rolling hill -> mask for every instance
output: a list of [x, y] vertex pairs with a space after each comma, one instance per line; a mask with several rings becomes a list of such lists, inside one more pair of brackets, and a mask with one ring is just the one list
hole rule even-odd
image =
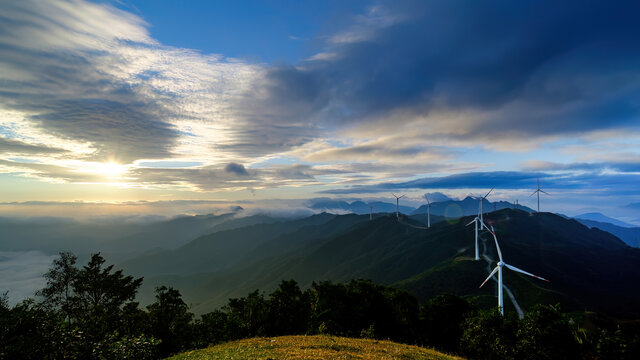
[[576, 218], [577, 221], [591, 228], [597, 228], [608, 232], [616, 236], [626, 243], [627, 245], [638, 248], [640, 247], [640, 227], [624, 227], [613, 224], [612, 223]]
[[[165, 268], [153, 270], [156, 276], [147, 276], [141, 292], [143, 302], [151, 299], [153, 286], [164, 284], [179, 288], [196, 313], [208, 312], [226, 303], [228, 298], [243, 296], [256, 289], [272, 291], [282, 279], [295, 279], [305, 288], [312, 282], [322, 280], [346, 281], [357, 278], [366, 278], [378, 283], [405, 288], [423, 300], [445, 291], [464, 296], [483, 306], [495, 306], [495, 286], [477, 287], [487, 275], [487, 261], [473, 261], [473, 229], [464, 226], [472, 217], [437, 222], [429, 229], [423, 229], [423, 223], [403, 216], [400, 223], [393, 215], [381, 215], [370, 221], [368, 215], [323, 215], [277, 224], [288, 231], [270, 235], [266, 230], [247, 233], [250, 238], [234, 239], [223, 233], [213, 233], [175, 250], [165, 260], [181, 265], [169, 272], [173, 266], [152, 261], [146, 263]], [[509, 263], [551, 280], [548, 284], [509, 271], [505, 271], [505, 281], [524, 310], [536, 303], [561, 303], [567, 308], [581, 311], [586, 308], [629, 317], [638, 317], [637, 303], [640, 295], [634, 284], [640, 283], [640, 250], [631, 248], [611, 234], [550, 213], [534, 214], [518, 210], [505, 209], [488, 214], [484, 219], [495, 227], [505, 259]], [[492, 241], [485, 241], [483, 248], [490, 262], [497, 257]], [[218, 243], [234, 241], [237, 248], [230, 252]], [[218, 252], [202, 251], [200, 242], [216, 248]], [[233, 230], [238, 234], [252, 227]], [[194, 259], [194, 250], [204, 254]]]
[[214, 346], [205, 349], [190, 351], [171, 357], [172, 360], [206, 360], [210, 359], [251, 360], [286, 359], [292, 360], [315, 359], [335, 360], [342, 359], [356, 359], [369, 360], [392, 359], [439, 360], [452, 360], [461, 358], [420, 347], [395, 343], [390, 341], [386, 341], [363, 339], [358, 339], [318, 335], [320, 336], [286, 336], [271, 338], [255, 338], [235, 341]]

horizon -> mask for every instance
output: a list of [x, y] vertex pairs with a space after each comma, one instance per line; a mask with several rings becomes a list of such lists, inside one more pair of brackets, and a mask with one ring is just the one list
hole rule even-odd
[[146, 0], [116, 1], [53, 0], [0, 3], [0, 187], [0, 216], [21, 217], [49, 216], [82, 219], [171, 217], [183, 214], [208, 214], [235, 206], [293, 213], [305, 208], [305, 202], [317, 198], [392, 202], [391, 191], [406, 193], [401, 203], [417, 208], [424, 203], [423, 194], [437, 192], [459, 199], [497, 187], [488, 200], [514, 202], [535, 209], [536, 178], [551, 196], [541, 195], [541, 210], [573, 216], [594, 211], [636, 225], [640, 223], [640, 107], [636, 97], [640, 92], [640, 25], [635, 18], [640, 6], [633, 2], [536, 2], [532, 4], [411, 1], [312, 1], [303, 3], [262, 1], [164, 4]]

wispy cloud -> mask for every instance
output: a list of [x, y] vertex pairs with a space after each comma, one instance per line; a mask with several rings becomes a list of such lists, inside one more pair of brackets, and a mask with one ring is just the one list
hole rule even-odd
[[[606, 181], [625, 185], [611, 191], [633, 191], [626, 184], [640, 169], [634, 159], [639, 152], [640, 52], [636, 46], [640, 25], [634, 15], [640, 10], [636, 2], [624, 1], [612, 6], [604, 2], [475, 3], [466, 1], [381, 1], [366, 8], [346, 26], [314, 40], [311, 57], [298, 64], [268, 65], [164, 45], [149, 35], [148, 24], [138, 16], [107, 4], [75, 0], [25, 1], [1, 3], [0, 8], [0, 171], [51, 182], [120, 184], [127, 187], [202, 192], [302, 187], [339, 194], [398, 188], [432, 189], [445, 187], [486, 186], [495, 181], [510, 189], [521, 187], [535, 175], [566, 180], [594, 190]], [[506, 166], [493, 158], [510, 158]]]

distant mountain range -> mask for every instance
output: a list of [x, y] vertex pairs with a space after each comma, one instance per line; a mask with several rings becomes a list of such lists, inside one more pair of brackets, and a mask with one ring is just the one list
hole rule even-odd
[[[462, 200], [451, 200], [440, 202], [435, 202], [431, 203], [430, 213], [435, 215], [444, 216], [449, 218], [453, 218], [478, 214], [479, 204], [479, 200], [471, 197], [467, 197]], [[519, 205], [504, 201], [492, 202], [485, 199], [483, 202], [483, 211], [487, 213], [498, 210], [507, 209], [517, 209], [528, 212], [533, 212], [535, 211], [525, 206]], [[410, 214], [426, 214], [427, 210], [427, 205], [423, 205], [418, 208]]]
[[597, 212], [592, 212], [590, 213], [586, 213], [574, 216], [575, 219], [582, 220], [587, 220], [594, 221], [602, 223], [607, 223], [612, 224], [616, 226], [621, 227], [631, 228], [636, 226], [607, 216], [601, 213]]
[[[314, 281], [325, 280], [344, 281], [356, 278], [367, 278], [379, 283], [405, 288], [423, 300], [442, 292], [449, 292], [464, 296], [482, 307], [495, 306], [495, 285], [477, 288], [487, 275], [488, 262], [473, 260], [473, 230], [465, 225], [472, 217], [434, 223], [430, 229], [424, 229], [424, 224], [404, 215], [399, 222], [394, 215], [377, 215], [371, 222], [368, 215], [342, 215], [320, 214], [307, 218], [268, 224], [258, 224], [213, 233], [199, 238], [179, 248], [131, 260], [121, 264], [127, 273], [146, 276], [140, 295], [142, 302], [152, 301], [154, 287], [161, 284], [179, 288], [196, 313], [207, 312], [225, 303], [228, 298], [242, 296], [253, 290], [272, 291], [282, 279], [295, 279], [303, 286], [308, 286]], [[561, 304], [568, 310], [600, 310], [628, 318], [640, 317], [637, 306], [640, 299], [640, 290], [634, 285], [640, 282], [640, 249], [631, 248], [611, 234], [550, 213], [537, 214], [506, 208], [485, 216], [485, 221], [495, 227], [505, 258], [509, 263], [551, 280], [548, 284], [509, 271], [505, 272], [505, 282], [525, 310], [537, 303]], [[482, 249], [489, 258], [496, 259], [494, 246], [486, 231], [483, 236]], [[512, 305], [505, 300], [508, 312]], [[433, 221], [444, 219], [436, 216]]]
[[[375, 202], [366, 203], [362, 201], [354, 201], [350, 203], [346, 201], [323, 198], [321, 199], [313, 199], [308, 202], [308, 207], [314, 210], [332, 213], [350, 213], [362, 215], [364, 214], [368, 214], [372, 211], [374, 213], [396, 213], [396, 204], [377, 201]], [[413, 207], [401, 205], [400, 204], [399, 209], [400, 213], [409, 214], [416, 209]]]
[[[364, 214], [369, 214], [371, 205], [374, 213], [396, 213], [396, 203], [379, 202], [381, 201], [368, 203], [358, 200], [350, 203], [346, 201], [326, 198], [320, 199], [313, 199], [309, 201], [308, 205], [311, 209], [341, 214], [345, 213]], [[467, 197], [462, 200], [456, 200], [450, 199], [442, 201], [435, 201], [431, 203], [431, 214], [451, 218], [455, 218], [463, 216], [474, 215], [478, 213], [479, 201], [471, 197]], [[492, 202], [485, 199], [483, 202], [483, 209], [486, 213], [507, 208], [516, 208], [524, 211], [531, 212], [535, 211], [525, 206], [517, 205], [504, 201]], [[399, 210], [401, 213], [409, 215], [426, 214], [427, 210], [426, 204], [417, 208], [400, 205]], [[442, 195], [436, 198], [446, 198], [446, 196]]]

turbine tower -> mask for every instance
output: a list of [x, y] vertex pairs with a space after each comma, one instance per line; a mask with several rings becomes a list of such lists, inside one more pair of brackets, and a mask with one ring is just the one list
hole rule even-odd
[[480, 221], [478, 216], [476, 216], [471, 222], [466, 225], [467, 226], [472, 225], [470, 224], [475, 223], [475, 259], [476, 261], [480, 260], [479, 254], [478, 239], [478, 224]]
[[549, 282], [549, 280], [543, 278], [520, 269], [514, 266], [507, 264], [503, 262], [502, 254], [496, 237], [495, 232], [492, 226], [490, 231], [493, 235], [499, 257], [499, 261], [494, 269], [480, 286], [480, 288], [492, 277], [498, 272], [498, 308], [501, 315], [504, 315], [503, 296], [503, 281], [502, 268], [505, 266], [510, 269], [541, 280]]
[[425, 196], [424, 196], [427, 201], [428, 205], [427, 206], [427, 228], [430, 228], [430, 202], [426, 193]]
[[396, 199], [396, 212], [397, 218], [399, 221], [399, 199], [405, 196], [404, 194], [398, 197], [393, 192], [392, 194]]
[[372, 221], [372, 214], [373, 206], [371, 205], [369, 205], [370, 209], [370, 221]]
[[533, 196], [533, 195], [537, 194], [537, 213], [539, 213], [540, 195], [540, 193], [543, 193], [549, 196], [551, 195], [544, 191], [540, 188], [539, 176], [537, 179], [537, 188], [529, 197]]

